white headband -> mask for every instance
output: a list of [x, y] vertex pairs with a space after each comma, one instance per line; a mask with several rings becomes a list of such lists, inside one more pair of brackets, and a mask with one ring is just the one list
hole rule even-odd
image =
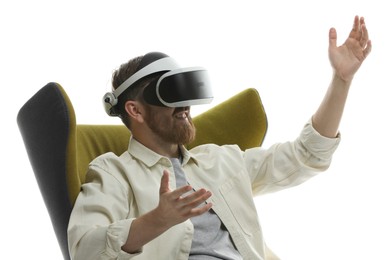
[[169, 57], [165, 57], [158, 60], [146, 66], [138, 71], [121, 84], [118, 88], [113, 91], [114, 96], [117, 98], [129, 87], [137, 81], [148, 75], [158, 72], [164, 71], [168, 71], [181, 68], [179, 66], [173, 58]]

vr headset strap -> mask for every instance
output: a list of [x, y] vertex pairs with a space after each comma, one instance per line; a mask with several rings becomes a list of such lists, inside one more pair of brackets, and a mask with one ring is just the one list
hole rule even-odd
[[174, 59], [173, 59], [169, 57], [165, 57], [165, 58], [160, 59], [146, 66], [134, 74], [121, 84], [117, 89], [113, 91], [114, 96], [117, 98], [129, 87], [136, 82], [144, 77], [154, 73], [164, 71], [168, 71], [180, 68]]

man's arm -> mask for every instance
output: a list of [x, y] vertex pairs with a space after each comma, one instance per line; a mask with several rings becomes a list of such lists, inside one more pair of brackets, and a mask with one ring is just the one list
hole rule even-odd
[[328, 137], [335, 137], [337, 134], [352, 80], [355, 74], [365, 59], [370, 53], [372, 46], [368, 36], [368, 32], [363, 17], [355, 16], [353, 27], [346, 41], [341, 46], [337, 47], [337, 34], [335, 29], [331, 28], [329, 32], [329, 57], [331, 65], [333, 69], [333, 78], [326, 94], [316, 113], [312, 116], [313, 126], [321, 135]]

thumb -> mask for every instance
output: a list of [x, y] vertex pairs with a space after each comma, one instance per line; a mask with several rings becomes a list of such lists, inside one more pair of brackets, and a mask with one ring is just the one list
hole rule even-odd
[[337, 47], [337, 33], [335, 28], [331, 28], [329, 31], [329, 47], [332, 48]]
[[160, 191], [160, 195], [162, 194], [170, 191], [169, 184], [169, 172], [166, 170], [164, 170], [163, 173], [161, 180]]

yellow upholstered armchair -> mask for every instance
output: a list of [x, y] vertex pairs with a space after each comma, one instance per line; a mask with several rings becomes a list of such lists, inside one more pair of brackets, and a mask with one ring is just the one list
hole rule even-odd
[[[68, 251], [67, 234], [67, 228], [70, 214], [74, 203], [84, 181], [89, 162], [99, 155], [110, 151], [119, 155], [126, 151], [131, 132], [123, 125], [80, 125], [76, 123], [76, 116], [71, 102], [64, 89], [57, 83], [52, 82], [43, 87], [32, 97], [25, 104], [20, 110], [17, 117], [17, 121], [28, 155], [29, 159], [52, 223], [61, 250], [65, 259], [70, 259]], [[189, 148], [205, 143], [226, 144], [238, 144], [242, 150], [252, 147], [261, 145], [265, 136], [267, 128], [267, 118], [259, 95], [255, 89], [247, 89], [193, 119], [197, 130], [197, 136], [195, 141], [189, 145]]]

